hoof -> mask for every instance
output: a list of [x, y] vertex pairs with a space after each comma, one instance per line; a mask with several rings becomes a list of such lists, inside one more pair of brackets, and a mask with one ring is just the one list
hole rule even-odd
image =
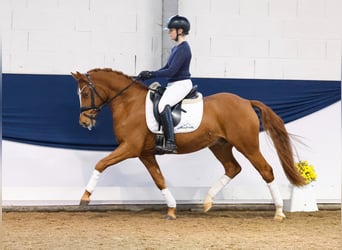
[[176, 218], [176, 208], [170, 207], [169, 206], [168, 212], [166, 216], [166, 219], [169, 220], [175, 220]]
[[275, 221], [282, 222], [286, 217], [284, 213], [283, 212], [282, 207], [277, 207], [276, 210], [274, 218]]
[[90, 202], [90, 200], [81, 200], [79, 206], [84, 207], [88, 206]]
[[205, 213], [209, 211], [212, 207], [213, 203], [211, 202], [207, 202], [203, 204], [203, 210]]
[[275, 215], [274, 217], [274, 221], [281, 222], [285, 219], [285, 216], [279, 215]]
[[168, 220], [175, 220], [176, 218], [176, 216], [168, 215], [166, 215], [165, 219]]

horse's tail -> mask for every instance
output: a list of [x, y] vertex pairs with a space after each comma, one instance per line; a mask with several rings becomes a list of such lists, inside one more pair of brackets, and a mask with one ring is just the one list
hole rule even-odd
[[261, 102], [255, 100], [251, 100], [252, 106], [260, 111], [260, 116], [262, 120], [262, 124], [264, 129], [271, 138], [285, 173], [288, 179], [293, 185], [297, 186], [301, 186], [305, 185], [305, 181], [295, 166], [294, 163], [292, 147], [290, 137], [285, 127], [282, 119], [270, 108]]

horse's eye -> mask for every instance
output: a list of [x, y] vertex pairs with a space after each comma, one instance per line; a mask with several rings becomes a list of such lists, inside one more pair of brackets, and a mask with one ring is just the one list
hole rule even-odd
[[84, 97], [84, 99], [88, 98], [89, 94], [87, 92], [83, 92], [81, 95], [83, 99]]

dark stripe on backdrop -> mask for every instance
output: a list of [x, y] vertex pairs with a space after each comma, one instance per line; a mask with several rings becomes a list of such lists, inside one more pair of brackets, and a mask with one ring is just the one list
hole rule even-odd
[[[79, 110], [79, 103], [77, 93], [77, 86], [75, 81], [70, 75], [43, 75], [21, 74], [3, 74], [3, 103], [2, 107], [3, 121], [3, 139], [38, 145], [64, 148], [111, 151], [117, 146], [117, 142], [113, 134], [111, 113], [108, 107], [104, 108], [98, 117], [96, 128], [91, 131], [83, 128], [78, 124]], [[193, 78], [193, 83], [198, 85], [198, 89], [205, 96], [220, 92], [230, 92], [245, 98], [259, 100], [270, 106], [286, 123], [300, 118], [310, 114], [341, 100], [341, 83], [336, 81], [290, 80], [237, 79], [210, 78]], [[158, 79], [161, 83], [165, 83], [165, 79]]]

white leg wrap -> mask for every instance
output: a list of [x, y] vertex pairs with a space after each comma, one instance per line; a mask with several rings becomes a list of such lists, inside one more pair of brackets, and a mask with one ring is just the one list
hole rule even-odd
[[217, 194], [219, 192], [230, 182], [231, 178], [226, 175], [223, 175], [209, 190], [206, 197], [205, 202], [212, 202], [212, 198], [214, 198]]
[[170, 191], [166, 188], [162, 190], [161, 191], [161, 192], [168, 206], [168, 207], [172, 208], [176, 208], [176, 202], [173, 196]]
[[276, 183], [274, 179], [273, 181], [267, 184], [269, 189], [274, 203], [276, 207], [283, 207], [283, 200], [277, 184]]
[[86, 191], [89, 191], [87, 192], [92, 193], [94, 190], [97, 184], [100, 174], [100, 172], [99, 171], [95, 169], [93, 172], [93, 173], [86, 187]]

